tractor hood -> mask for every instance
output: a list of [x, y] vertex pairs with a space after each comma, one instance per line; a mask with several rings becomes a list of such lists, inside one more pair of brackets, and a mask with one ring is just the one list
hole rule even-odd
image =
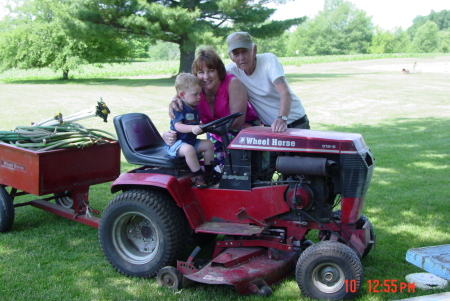
[[242, 130], [231, 143], [228, 148], [233, 149], [241, 149], [267, 151], [294, 152], [304, 152], [346, 154], [361, 154], [367, 152], [369, 148], [366, 144], [361, 134], [338, 132], [297, 129], [288, 129], [284, 132], [280, 133], [273, 133], [270, 127], [251, 127]]

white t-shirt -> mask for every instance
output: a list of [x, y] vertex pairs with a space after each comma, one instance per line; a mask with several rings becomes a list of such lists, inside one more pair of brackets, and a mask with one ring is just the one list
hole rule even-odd
[[[227, 71], [237, 77], [245, 86], [248, 92], [249, 100], [262, 122], [267, 125], [271, 125], [278, 116], [280, 104], [280, 96], [273, 83], [278, 78], [284, 76], [284, 70], [281, 64], [278, 60], [276, 56], [270, 53], [256, 54], [257, 62], [256, 69], [250, 76], [246, 75], [244, 71], [238, 68], [234, 62], [226, 66]], [[305, 110], [299, 98], [294, 94], [289, 86], [288, 88], [292, 98], [291, 110], [289, 114], [287, 123], [289, 124], [305, 115]]]

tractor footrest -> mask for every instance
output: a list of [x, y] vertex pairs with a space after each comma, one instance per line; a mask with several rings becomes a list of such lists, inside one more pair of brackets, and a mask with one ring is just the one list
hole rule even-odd
[[229, 235], [242, 235], [249, 236], [262, 233], [265, 229], [264, 227], [260, 227], [255, 225], [243, 224], [236, 223], [216, 222], [206, 222], [195, 229], [196, 232], [205, 233], [209, 233]]

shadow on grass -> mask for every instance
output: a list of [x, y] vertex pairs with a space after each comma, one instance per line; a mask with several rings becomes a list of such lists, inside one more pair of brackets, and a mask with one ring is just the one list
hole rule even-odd
[[[40, 80], [16, 80], [5, 82], [7, 84], [26, 84], [33, 85], [35, 84], [44, 85], [112, 85], [116, 86], [133, 87], [154, 86], [161, 87], [172, 87], [175, 81], [175, 77], [168, 77], [166, 78], [97, 78], [75, 79], [64, 80], [62, 79]], [[317, 79], [315, 80], [326, 79], [352, 77], [363, 73], [312, 73], [306, 74], [294, 73], [290, 73], [285, 75], [289, 83], [293, 83], [308, 79]]]
[[366, 73], [307, 73], [303, 74], [299, 73], [290, 73], [285, 75], [289, 83], [293, 83], [298, 82], [303, 80], [312, 79], [317, 80], [324, 79], [331, 79], [335, 78], [335, 79], [351, 77], [357, 76], [363, 74], [368, 74]]
[[154, 86], [159, 87], [170, 87], [174, 86], [175, 78], [138, 78], [134, 79], [126, 78], [89, 78], [87, 79], [73, 79], [65, 80], [61, 79], [47, 80], [24, 80], [10, 81], [5, 84], [18, 84], [41, 85], [96, 85], [134, 87]]

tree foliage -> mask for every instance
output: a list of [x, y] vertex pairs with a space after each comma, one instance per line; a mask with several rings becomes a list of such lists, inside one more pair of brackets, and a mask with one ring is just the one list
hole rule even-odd
[[438, 36], [440, 41], [439, 46], [437, 50], [439, 52], [445, 53], [449, 53], [450, 51], [450, 28], [446, 30], [442, 30], [438, 32]]
[[408, 33], [413, 37], [414, 37], [419, 27], [423, 26], [427, 21], [431, 21], [434, 22], [438, 26], [439, 30], [445, 30], [450, 29], [450, 11], [448, 10], [443, 10], [439, 12], [435, 12], [433, 9], [428, 16], [417, 16], [413, 21], [413, 25], [407, 29]]
[[287, 46], [286, 40], [287, 42], [289, 38], [289, 34], [288, 32], [284, 32], [284, 33], [278, 36], [262, 39], [255, 39], [255, 41], [254, 41], [258, 48], [258, 53], [265, 53], [269, 52], [281, 57], [286, 56]]
[[63, 71], [63, 78], [68, 78], [69, 71], [77, 69], [80, 64], [114, 62], [131, 56], [131, 48], [117, 33], [114, 29], [98, 25], [93, 28], [81, 23], [77, 31], [71, 31], [64, 21], [71, 12], [64, 6], [52, 1], [40, 0], [34, 0], [25, 2], [15, 9], [16, 18], [6, 18], [3, 24], [5, 29], [0, 35], [0, 68], [4, 70], [14, 68], [20, 68], [24, 69], [49, 67], [56, 71]]
[[[0, 60], [2, 69], [15, 68], [34, 68], [49, 67], [63, 71], [65, 75], [82, 63], [102, 63], [127, 59], [144, 55], [142, 50], [157, 41], [170, 42], [178, 45], [180, 52], [180, 71], [188, 72], [195, 55], [195, 48], [201, 44], [217, 43], [219, 36], [223, 44], [226, 34], [236, 30], [246, 30], [258, 38], [278, 36], [293, 25], [301, 23], [304, 19], [299, 18], [282, 21], [266, 21], [275, 10], [265, 7], [269, 0], [189, 0], [181, 1], [161, 0], [157, 1], [145, 0], [70, 0], [53, 1], [47, 0], [27, 0], [23, 2], [16, 0], [18, 5], [15, 11], [17, 17], [8, 20], [9, 24], [0, 36]], [[285, 2], [279, 0], [271, 2]]]
[[372, 37], [373, 27], [371, 20], [364, 11], [357, 9], [351, 2], [340, 0], [325, 0], [324, 9], [313, 19], [308, 21], [302, 26], [298, 27], [292, 36], [290, 42], [288, 49], [289, 54], [297, 53], [301, 55], [333, 55], [363, 53], [367, 53]]
[[395, 32], [387, 31], [381, 29], [377, 29], [372, 39], [371, 45], [369, 48], [369, 53], [404, 53], [409, 52], [410, 46], [410, 38], [406, 31], [403, 31], [400, 27]]
[[412, 42], [412, 49], [414, 52], [423, 53], [433, 52], [437, 51], [440, 43], [439, 36], [439, 29], [435, 22], [431, 21], [426, 21], [426, 23], [419, 27]]
[[245, 30], [258, 38], [273, 37], [281, 34], [293, 25], [301, 23], [304, 18], [299, 18], [282, 21], [266, 21], [275, 10], [263, 6], [270, 1], [264, 0], [213, 0], [209, 1], [201, 0], [191, 0], [179, 1], [159, 0], [155, 1], [147, 0], [78, 0], [73, 2], [73, 23], [79, 20], [84, 23], [108, 26], [126, 33], [140, 35], [149, 39], [153, 42], [162, 41], [178, 44], [180, 51], [180, 71], [189, 72], [195, 53], [196, 46], [202, 44], [210, 44], [214, 42], [217, 36], [223, 38], [229, 33], [236, 30]]
[[149, 46], [148, 55], [151, 60], [155, 61], [174, 60], [179, 58], [179, 52], [178, 45], [174, 44], [174, 43], [158, 41], [155, 45], [153, 45]]
[[[405, 31], [399, 27], [394, 31], [385, 31], [374, 27], [371, 18], [351, 3], [343, 0], [326, 0], [322, 11], [315, 17], [305, 22], [306, 17], [282, 21], [267, 21], [275, 9], [266, 8], [265, 4], [272, 2], [283, 3], [290, 0], [187, 0], [181, 1], [165, 0], [10, 0], [12, 14], [0, 21], [0, 71], [12, 68], [40, 68], [47, 67], [63, 72], [63, 77], [68, 77], [68, 71], [77, 69], [81, 64], [116, 62], [138, 58], [149, 58], [153, 60], [180, 60], [179, 71], [189, 72], [197, 46], [214, 45], [221, 56], [226, 56], [225, 36], [231, 32], [239, 30], [249, 31], [254, 37], [259, 52], [271, 52], [279, 56], [303, 56], [352, 54], [363, 53], [450, 52], [450, 11], [432, 12], [427, 16], [416, 16], [412, 26]], [[286, 31], [294, 25], [299, 25], [294, 32]]]

